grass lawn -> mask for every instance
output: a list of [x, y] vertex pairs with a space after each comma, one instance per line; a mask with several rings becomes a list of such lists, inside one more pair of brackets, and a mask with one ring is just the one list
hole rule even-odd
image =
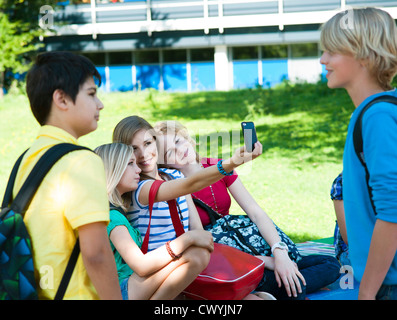
[[[239, 90], [227, 92], [167, 93], [153, 91], [99, 94], [106, 108], [101, 113], [98, 130], [80, 139], [81, 144], [94, 148], [101, 144], [110, 142], [114, 126], [124, 117], [135, 114], [143, 117], [153, 124], [158, 120], [175, 119], [187, 125], [192, 135], [196, 135], [200, 150], [205, 156], [220, 157], [227, 157], [241, 144], [240, 123], [244, 120], [251, 120], [255, 122], [259, 139], [264, 147], [264, 154], [253, 162], [239, 168], [238, 173], [248, 189], [273, 220], [296, 242], [332, 236], [335, 220], [332, 203], [329, 196], [330, 187], [333, 180], [342, 169], [342, 155], [347, 126], [353, 106], [345, 91], [331, 91], [323, 84], [312, 85], [306, 84], [291, 86], [287, 84], [272, 90], [265, 89]], [[20, 153], [26, 149], [35, 139], [39, 126], [31, 114], [26, 96], [22, 95], [7, 95], [0, 102], [0, 195], [4, 194], [5, 186], [13, 164]], [[236, 203], [232, 205], [232, 214], [239, 214], [240, 210]]]

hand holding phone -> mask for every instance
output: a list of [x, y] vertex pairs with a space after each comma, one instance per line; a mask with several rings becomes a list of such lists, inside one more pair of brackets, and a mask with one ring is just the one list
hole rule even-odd
[[258, 140], [257, 141], [257, 136], [255, 126], [253, 122], [243, 122], [241, 123], [244, 140], [244, 142], [246, 147], [246, 151], [251, 153], [254, 149], [254, 145]]

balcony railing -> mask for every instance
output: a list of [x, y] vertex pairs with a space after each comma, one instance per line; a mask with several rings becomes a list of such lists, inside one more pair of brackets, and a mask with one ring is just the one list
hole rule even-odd
[[63, 21], [62, 25], [57, 27], [58, 34], [63, 35], [77, 34], [84, 35], [91, 34], [95, 39], [97, 34], [109, 34], [146, 32], [150, 35], [154, 32], [194, 30], [202, 30], [207, 34], [213, 29], [217, 29], [222, 34], [226, 28], [254, 27], [265, 26], [277, 26], [282, 31], [285, 25], [316, 24], [323, 23], [337, 12], [353, 6], [375, 6], [385, 8], [396, 20], [397, 16], [397, 1], [385, 0], [252, 0], [159, 0], [132, 1], [102, 3], [104, 1], [86, 0], [79, 4], [71, 4], [59, 7], [56, 11], [55, 16], [56, 21]]

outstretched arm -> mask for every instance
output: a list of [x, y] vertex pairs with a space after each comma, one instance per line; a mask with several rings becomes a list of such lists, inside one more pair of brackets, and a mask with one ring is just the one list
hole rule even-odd
[[[178, 197], [196, 192], [214, 183], [224, 177], [218, 170], [217, 166], [211, 166], [186, 178], [173, 180], [165, 182], [159, 188], [155, 200], [155, 202], [165, 201], [177, 198]], [[257, 158], [262, 152], [262, 146], [258, 141], [252, 153], [245, 152], [245, 147], [240, 147], [230, 159], [223, 161], [222, 165], [225, 172], [230, 172], [242, 164]], [[139, 194], [139, 202], [144, 205], [148, 204], [148, 199], [150, 188], [153, 183], [146, 183], [142, 186], [142, 190]]]

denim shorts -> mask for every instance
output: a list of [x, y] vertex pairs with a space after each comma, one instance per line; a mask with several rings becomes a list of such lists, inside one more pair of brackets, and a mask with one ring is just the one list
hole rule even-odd
[[123, 300], [129, 300], [128, 297], [128, 282], [129, 278], [125, 278], [127, 279], [124, 279], [120, 285], [121, 289], [122, 297]]

